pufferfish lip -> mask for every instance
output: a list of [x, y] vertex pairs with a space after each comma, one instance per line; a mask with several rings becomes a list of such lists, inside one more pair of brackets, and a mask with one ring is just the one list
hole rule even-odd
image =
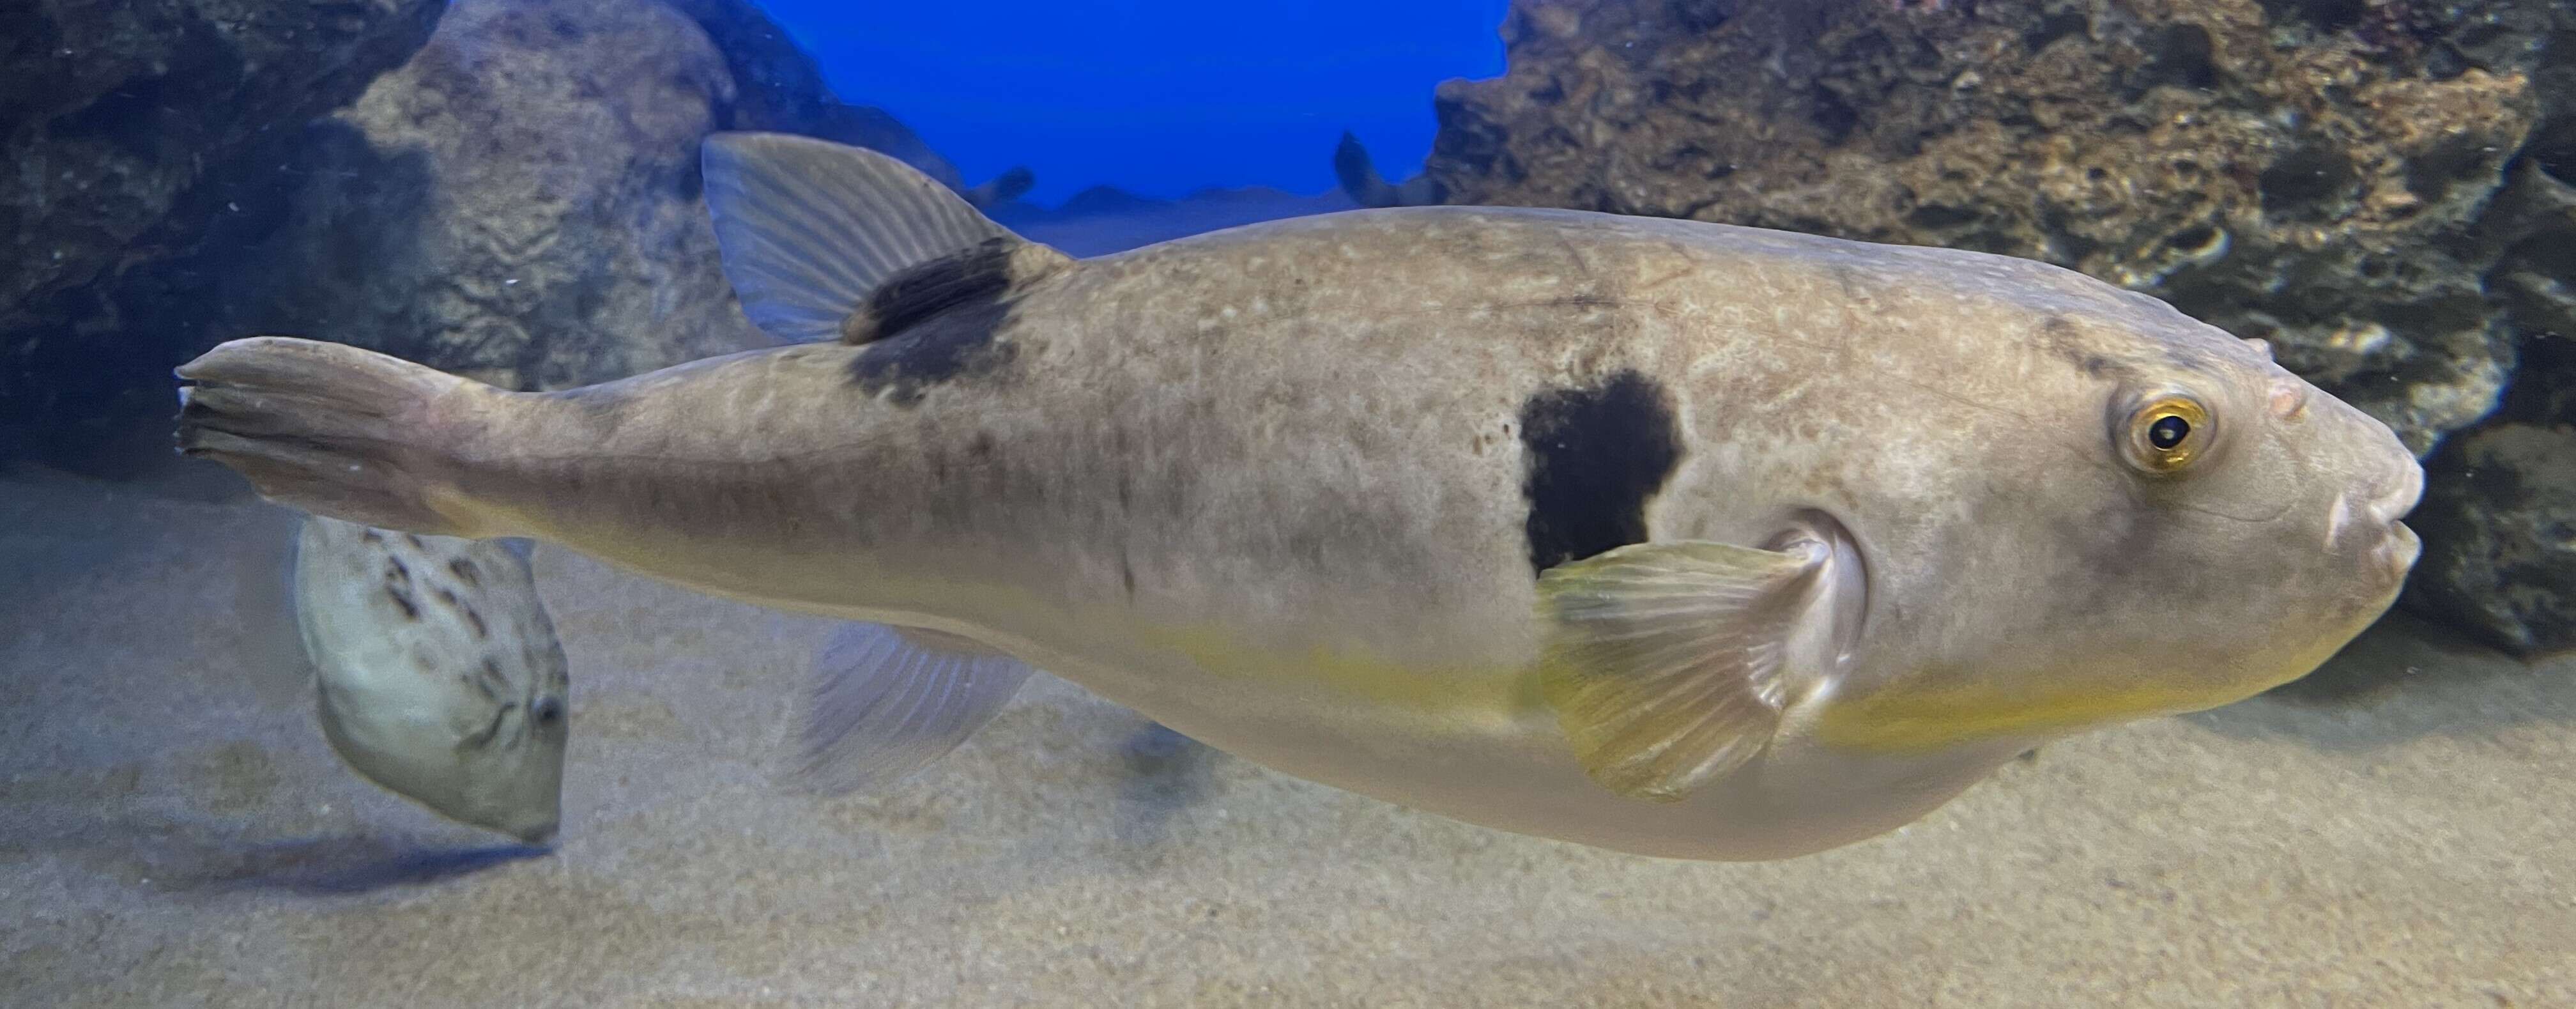
[[2421, 539], [2407, 526], [2402, 523], [2394, 523], [2377, 550], [2381, 562], [2396, 576], [2402, 579], [2411, 569], [2421, 552]]
[[2390, 489], [2360, 509], [2372, 520], [2369, 526], [2383, 531], [2371, 552], [2375, 560], [2394, 577], [2402, 579], [2410, 572], [2422, 549], [2420, 538], [2400, 520], [2412, 511], [2421, 498], [2424, 482], [2422, 468], [2410, 460], [2386, 487]]
[[2323, 546], [2330, 551], [2351, 551], [2367, 558], [2377, 567], [2403, 578], [2421, 553], [2421, 542], [2412, 530], [2399, 521], [2417, 505], [2423, 491], [2423, 470], [2410, 459], [2388, 478], [2338, 495], [2331, 506]]
[[2412, 511], [2420, 500], [2425, 485], [2422, 466], [2410, 463], [2402, 468], [2391, 490], [2367, 507], [2368, 514], [2378, 523], [2384, 525], [2394, 524]]

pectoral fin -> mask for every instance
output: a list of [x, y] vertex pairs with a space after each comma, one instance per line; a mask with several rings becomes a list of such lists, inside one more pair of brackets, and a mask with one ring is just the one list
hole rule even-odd
[[1641, 543], [1552, 568], [1539, 578], [1540, 607], [1550, 629], [1541, 669], [1542, 689], [1588, 774], [1621, 795], [1672, 802], [1757, 755], [1775, 735], [1784, 705], [1790, 647], [1832, 550], [1816, 540], [1800, 539], [1774, 551], [1707, 542]]
[[962, 639], [932, 632], [859, 622], [838, 631], [817, 656], [815, 689], [799, 727], [802, 763], [796, 781], [813, 791], [834, 794], [886, 786], [953, 750], [997, 714], [1032, 673], [1029, 665]]

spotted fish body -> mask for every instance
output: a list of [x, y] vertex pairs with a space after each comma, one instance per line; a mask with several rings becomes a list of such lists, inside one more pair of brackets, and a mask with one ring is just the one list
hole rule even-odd
[[333, 749], [365, 778], [449, 818], [539, 844], [557, 832], [563, 757], [568, 734], [568, 676], [564, 655], [524, 560], [499, 544], [381, 529], [315, 515], [298, 534], [294, 573], [296, 618], [315, 669], [319, 720]]
[[[2263, 352], [2148, 299], [2040, 263], [1706, 224], [1544, 210], [1408, 207], [1272, 222], [1075, 263], [939, 207], [957, 252], [910, 259], [856, 242], [845, 276], [828, 271], [835, 200], [867, 204], [873, 162], [810, 142], [761, 138], [710, 151], [710, 196], [748, 312], [777, 332], [843, 340], [751, 352], [559, 394], [508, 394], [329, 345], [267, 339], [229, 344], [196, 363], [182, 446], [239, 467], [274, 497], [367, 522], [477, 536], [537, 535], [706, 592], [939, 635], [1056, 672], [1201, 740], [1285, 772], [1481, 824], [1647, 854], [1712, 859], [1782, 858], [1867, 838], [1918, 817], [2035, 742], [2098, 724], [2225, 703], [2308, 671], [2386, 608], [2415, 552], [2401, 524], [2421, 473], [2385, 427], [2284, 372]], [[262, 415], [235, 393], [317, 376], [372, 406]], [[817, 222], [788, 237], [759, 232], [765, 200]], [[279, 451], [265, 431], [328, 427], [350, 435]], [[357, 481], [297, 456], [363, 454]], [[2169, 436], [2173, 402], [2202, 411], [2187, 438]]]

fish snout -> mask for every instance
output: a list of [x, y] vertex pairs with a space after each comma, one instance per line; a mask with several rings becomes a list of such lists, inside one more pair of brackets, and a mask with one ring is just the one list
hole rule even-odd
[[2422, 467], [2410, 458], [2395, 479], [2382, 485], [2384, 491], [2366, 507], [2371, 517], [2380, 525], [2393, 525], [2412, 511], [2420, 500], [2424, 489], [2424, 476]]
[[2424, 478], [2421, 466], [2410, 455], [2394, 475], [2337, 498], [2328, 528], [2328, 547], [2339, 543], [2366, 556], [2373, 565], [2399, 579], [2404, 578], [2420, 555], [2422, 545], [2417, 535], [2401, 521], [2421, 499]]
[[2402, 580], [2409, 572], [2421, 553], [2421, 542], [2418, 536], [2407, 526], [2402, 523], [2393, 523], [2390, 529], [2390, 533], [2376, 551], [2381, 561], [2394, 576]]

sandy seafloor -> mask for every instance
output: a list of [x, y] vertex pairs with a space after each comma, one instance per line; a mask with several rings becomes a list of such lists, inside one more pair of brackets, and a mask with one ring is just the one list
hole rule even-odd
[[1139, 716], [1044, 675], [960, 752], [882, 796], [817, 800], [772, 784], [786, 714], [826, 623], [699, 597], [548, 547], [535, 562], [574, 668], [574, 731], [560, 847], [538, 854], [440, 820], [353, 777], [321, 740], [277, 586], [294, 515], [243, 497], [228, 474], [184, 469], [144, 485], [20, 475], [0, 485], [0, 1002], [12, 1006], [596, 1006], [875, 1005], [2576, 1006], [2576, 661], [2528, 668], [2406, 626], [2374, 632], [2306, 686], [2196, 716], [2139, 723], [2051, 745], [1904, 832], [1819, 856], [1762, 865], [1650, 860], [1480, 829], [1287, 778], [1159, 731]]

